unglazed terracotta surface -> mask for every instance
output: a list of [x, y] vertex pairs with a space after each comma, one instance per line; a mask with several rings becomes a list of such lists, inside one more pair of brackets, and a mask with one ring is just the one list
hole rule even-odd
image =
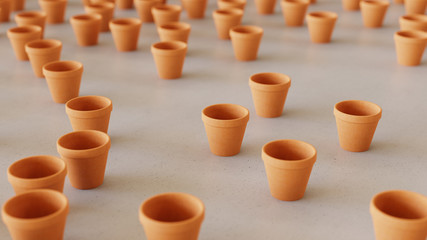
[[[77, 43], [69, 20], [72, 16], [85, 13], [81, 0], [69, 0], [64, 24], [46, 24], [45, 39], [59, 39], [63, 44], [61, 59], [80, 61], [84, 66], [79, 96], [98, 95], [110, 98], [114, 105], [108, 132], [111, 138], [111, 146], [103, 184], [95, 189], [81, 190], [72, 187], [67, 176], [65, 180], [64, 193], [71, 203], [63, 240], [146, 240], [145, 233], [138, 219], [138, 210], [141, 203], [150, 197], [165, 192], [185, 192], [201, 198], [206, 207], [205, 217], [200, 231], [199, 240], [311, 240], [375, 240], [374, 230], [369, 208], [370, 199], [379, 192], [395, 189], [404, 189], [427, 195], [426, 182], [426, 152], [427, 130], [426, 125], [427, 57], [425, 53], [419, 66], [410, 67], [398, 65], [393, 36], [399, 29], [399, 17], [406, 14], [403, 4], [391, 3], [381, 29], [364, 28], [360, 11], [344, 11], [339, 0], [319, 0], [308, 7], [308, 11], [332, 11], [339, 15], [330, 44], [311, 43], [306, 21], [302, 27], [291, 28], [285, 26], [278, 1], [273, 15], [257, 15], [254, 1], [247, 1], [242, 24], [262, 26], [264, 33], [257, 60], [249, 62], [236, 61], [230, 41], [218, 39], [211, 13], [218, 8], [216, 1], [209, 0], [204, 20], [189, 19], [184, 11], [180, 20], [190, 24], [192, 29], [188, 43], [188, 50], [181, 78], [174, 80], [160, 79], [149, 47], [160, 40], [154, 23], [144, 23], [141, 28], [138, 51], [117, 52], [111, 33], [100, 33], [97, 46], [80, 47]], [[53, 102], [45, 80], [34, 75], [30, 62], [17, 60], [6, 34], [7, 29], [17, 26], [12, 12], [9, 22], [0, 22], [0, 152], [0, 205], [16, 194], [7, 180], [7, 168], [16, 160], [35, 155], [59, 155], [56, 150], [56, 139], [72, 131], [64, 105]], [[296, 139], [312, 144], [317, 150], [317, 160], [312, 170], [304, 197], [296, 202], [284, 202], [271, 197], [261, 153], [264, 144], [277, 139]], [[369, 151], [361, 153], [347, 152], [340, 147], [333, 109], [335, 104], [346, 99], [358, 99], [377, 103], [384, 111], [377, 128]], [[250, 115], [240, 153], [232, 157], [220, 157], [211, 153], [201, 117], [202, 108], [218, 103], [232, 103], [247, 107]], [[279, 118], [267, 119], [256, 115], [248, 82], [250, 76], [262, 72], [280, 72], [293, 78], [283, 113]], [[115, 18], [138, 17], [136, 10], [122, 10], [115, 8]], [[5, 224], [0, 221], [0, 240], [11, 240]], [[37, 1], [27, 0], [25, 11], [40, 10]], [[168, 4], [180, 4], [179, 0], [168, 0]]]

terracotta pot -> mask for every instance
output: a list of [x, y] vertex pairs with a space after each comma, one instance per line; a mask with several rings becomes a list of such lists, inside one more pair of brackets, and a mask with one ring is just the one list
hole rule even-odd
[[7, 31], [7, 35], [10, 41], [16, 57], [19, 60], [24, 61], [29, 60], [27, 53], [25, 51], [25, 44], [31, 41], [42, 38], [41, 37], [41, 31], [42, 31], [41, 27], [33, 25], [29, 26], [24, 26], [11, 28]]
[[405, 66], [416, 66], [420, 64], [427, 42], [427, 36], [426, 32], [415, 30], [410, 30], [406, 31], [399, 31], [394, 34], [395, 45], [398, 63]]
[[11, 3], [11, 11], [20, 11], [24, 10], [25, 6], [25, 2], [27, 1], [24, 0], [12, 0]]
[[302, 26], [304, 22], [304, 18], [306, 14], [307, 9], [310, 3], [310, 0], [281, 0], [280, 2], [284, 19], [286, 26]]
[[101, 31], [101, 27], [102, 17], [100, 14], [93, 13], [91, 14], [85, 14], [73, 16], [70, 20], [73, 30], [77, 40], [78, 45], [83, 46], [90, 46], [97, 45], [100, 31]]
[[423, 14], [411, 14], [403, 16], [402, 16], [399, 18], [400, 30], [404, 31], [405, 30], [416, 30], [427, 31], [427, 16]]
[[135, 18], [122, 18], [118, 19], [110, 20], [110, 28], [117, 51], [134, 51], [137, 49], [140, 30], [142, 23], [141, 19]]
[[217, 33], [219, 38], [222, 39], [230, 39], [230, 29], [241, 24], [241, 22], [243, 15], [243, 10], [234, 8], [230, 8], [228, 9], [219, 9], [214, 11], [213, 13], [213, 17]]
[[263, 29], [259, 27], [255, 26], [237, 26], [230, 29], [230, 35], [235, 56], [236, 59], [240, 61], [249, 61], [256, 60], [258, 53], [259, 46], [263, 35]]
[[157, 29], [160, 39], [162, 42], [171, 41], [181, 41], [187, 43], [191, 29], [191, 28], [190, 24], [182, 22], [169, 22], [171, 23], [166, 23], [159, 26]]
[[404, 4], [404, 0], [393, 0], [394, 3], [399, 4]]
[[10, 18], [11, 6], [11, 1], [13, 0], [0, 0], [0, 22], [9, 22]]
[[264, 15], [269, 14], [273, 14], [274, 12], [275, 7], [276, 3], [276, 0], [255, 0], [255, 6], [258, 14]]
[[10, 165], [7, 171], [8, 179], [13, 187], [16, 194], [19, 194], [30, 190], [39, 189], [52, 189], [61, 192], [63, 191], [64, 183], [67, 170], [65, 162], [61, 159], [54, 156], [42, 155], [40, 156], [33, 156], [21, 159]]
[[63, 239], [66, 221], [69, 210], [69, 205], [67, 197], [63, 194], [57, 191], [48, 189], [37, 189], [14, 196], [5, 202], [2, 208], [2, 217], [3, 221], [7, 227], [13, 240], [31, 240], [35, 239], [54, 240]]
[[233, 104], [217, 104], [206, 107], [202, 112], [202, 116], [211, 152], [216, 155], [221, 156], [232, 156], [238, 154], [240, 151], [247, 123], [249, 120], [249, 110], [239, 105]]
[[154, 21], [153, 16], [151, 11], [152, 7], [160, 4], [160, 0], [134, 0], [134, 4], [137, 11], [138, 15], [142, 22], [152, 22]]
[[160, 4], [160, 5], [153, 6], [151, 10], [155, 24], [158, 26], [171, 22], [179, 22], [180, 16], [182, 9], [182, 7], [178, 5], [164, 5]]
[[310, 4], [315, 4], [317, 1], [318, 0], [310, 0]]
[[87, 5], [84, 7], [86, 13], [96, 13], [101, 15], [102, 16], [101, 27], [101, 32], [106, 32], [110, 30], [109, 27], [109, 22], [112, 18], [113, 20], [114, 12], [114, 3], [109, 2], [105, 1], [101, 1], [103, 2], [98, 2]]
[[425, 240], [427, 237], [427, 197], [419, 193], [402, 190], [393, 190], [382, 192], [374, 196], [370, 203], [370, 211], [372, 218], [375, 231], [376, 240], [399, 240], [403, 239], [408, 240]]
[[262, 117], [271, 118], [278, 117], [282, 115], [283, 110], [288, 92], [291, 85], [291, 78], [285, 74], [277, 73], [259, 73], [251, 76], [249, 80], [249, 85], [251, 89], [253, 101], [255, 106], [256, 114]]
[[425, 12], [427, 4], [427, 0], [405, 0], [404, 2], [405, 10], [406, 14], [425, 14]]
[[60, 60], [62, 45], [61, 41], [52, 39], [39, 39], [41, 40], [36, 40], [29, 42], [25, 45], [25, 50], [30, 60], [34, 74], [38, 77], [42, 78], [44, 77], [43, 73], [42, 68], [47, 63]]
[[39, 4], [41, 8], [46, 14], [46, 22], [52, 24], [56, 24], [65, 22], [64, 21], [66, 8], [67, 4], [67, 0], [39, 0]]
[[68, 177], [72, 186], [78, 189], [90, 189], [98, 187], [103, 183], [109, 150], [111, 145], [110, 137], [106, 133], [95, 130], [82, 130], [69, 133], [59, 138], [57, 142], [57, 148], [58, 152], [67, 164], [68, 172]]
[[115, 2], [116, 6], [120, 9], [132, 9], [133, 7], [133, 0], [116, 0]]
[[225, 9], [234, 8], [238, 8], [242, 10], [244, 10], [246, 4], [246, 0], [218, 0], [217, 3], [218, 9]]
[[181, 3], [184, 9], [186, 10], [188, 18], [191, 19], [200, 19], [204, 18], [208, 0], [181, 0]]
[[41, 11], [27, 11], [25, 12], [21, 12], [16, 14], [15, 16], [15, 20], [18, 26], [36, 25], [41, 27], [42, 29], [41, 38], [43, 38], [46, 19], [46, 13], [45, 13]]
[[151, 50], [156, 66], [158, 73], [160, 78], [165, 79], [173, 79], [180, 78], [181, 76], [187, 50], [187, 45], [185, 42], [177, 41], [170, 41], [166, 42], [161, 42], [155, 43], [151, 46]]
[[355, 100], [348, 100], [337, 103], [334, 108], [334, 113], [336, 120], [340, 146], [345, 150], [353, 152], [360, 152], [367, 151], [370, 146], [378, 123], [382, 114], [382, 109], [376, 104], [367, 101]]
[[139, 208], [139, 219], [144, 229], [147, 240], [197, 240], [202, 223], [204, 219], [205, 211], [205, 207], [202, 201], [198, 198], [192, 195], [185, 193], [165, 193], [156, 195], [144, 201]]
[[73, 98], [66, 103], [66, 112], [68, 116], [74, 131], [85, 130], [96, 130], [101, 131], [107, 133], [108, 131], [110, 116], [112, 109], [112, 102], [109, 98], [101, 96], [83, 96], [81, 97]]
[[78, 97], [83, 69], [83, 64], [79, 62], [75, 61], [55, 61], [45, 64], [43, 67], [43, 75], [44, 73], [51, 94], [54, 102], [59, 103], [65, 103], [69, 100], [73, 98]]
[[388, 7], [390, 3], [388, 1], [384, 0], [361, 0], [360, 5], [363, 22], [365, 27], [372, 28], [377, 28], [382, 27], [384, 18], [386, 14]]
[[312, 12], [307, 15], [307, 23], [310, 35], [311, 41], [314, 43], [330, 43], [332, 35], [338, 15], [333, 12]]
[[344, 10], [349, 11], [356, 11], [360, 9], [360, 0], [342, 0], [342, 6]]
[[270, 142], [264, 145], [262, 149], [262, 156], [269, 184], [271, 195], [275, 198], [284, 201], [295, 201], [303, 198], [310, 176], [314, 164], [317, 156], [317, 151], [313, 146], [305, 142], [296, 140], [284, 139]]

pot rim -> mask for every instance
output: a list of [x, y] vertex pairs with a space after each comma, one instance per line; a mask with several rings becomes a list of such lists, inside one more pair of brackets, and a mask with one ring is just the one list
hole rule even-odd
[[[249, 120], [249, 110], [246, 108], [240, 105], [227, 103], [223, 103], [219, 104], [216, 104], [205, 107], [202, 111], [202, 121], [206, 124], [218, 127], [238, 127], [246, 124]], [[235, 118], [229, 119], [222, 119], [209, 116], [208, 111], [215, 110], [215, 108], [221, 108], [226, 111], [239, 111], [241, 112], [240, 116]], [[228, 110], [224, 108], [229, 108]]]
[[[66, 111], [67, 114], [73, 117], [80, 118], [89, 118], [100, 117], [111, 112], [112, 110], [112, 103], [111, 99], [107, 98], [108, 97], [94, 95], [90, 95], [88, 96], [80, 96], [69, 100], [65, 103]], [[83, 100], [91, 100], [102, 101], [103, 105], [101, 108], [90, 110], [79, 110], [78, 108], [71, 106], [74, 104], [78, 103]]]
[[[335, 104], [334, 109], [334, 113], [335, 117], [340, 119], [344, 121], [356, 123], [370, 123], [379, 121], [382, 115], [382, 108], [378, 105], [374, 103], [368, 101], [360, 100], [345, 100]], [[369, 108], [368, 111], [373, 113], [367, 114], [356, 114], [348, 113], [341, 108], [345, 106], [350, 106], [358, 110], [363, 107], [364, 109]]]
[[[282, 91], [289, 88], [291, 85], [291, 78], [287, 75], [281, 73], [271, 72], [263, 72], [261, 73], [257, 73], [252, 75], [249, 79], [249, 84], [251, 88], [254, 88], [261, 91], [274, 92], [278, 91]], [[268, 79], [271, 83], [264, 81], [267, 77]], [[273, 79], [274, 82], [271, 82], [270, 79]]]
[[[306, 142], [298, 140], [292, 139], [280, 139], [278, 140], [274, 140], [267, 143], [262, 147], [262, 158], [265, 163], [277, 168], [286, 169], [301, 169], [311, 167], [315, 163], [317, 156], [317, 152], [316, 148], [312, 145]], [[295, 148], [298, 147], [298, 149], [304, 149], [309, 152], [306, 157], [299, 159], [293, 159], [295, 160], [281, 158], [271, 155], [268, 148], [276, 147], [291, 147]]]

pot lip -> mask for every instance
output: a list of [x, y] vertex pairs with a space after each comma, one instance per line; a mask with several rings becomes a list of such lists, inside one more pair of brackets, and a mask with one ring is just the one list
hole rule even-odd
[[[46, 73], [65, 74], [77, 73], [83, 70], [83, 65], [81, 62], [75, 61], [62, 60], [58, 60], [58, 61], [49, 62], [43, 66], [43, 72], [46, 76]], [[47, 69], [49, 68], [56, 65], [62, 65], [64, 64], [71, 64], [75, 67], [70, 70], [62, 71], [58, 71]]]
[[[221, 104], [216, 104], [205, 107], [202, 111], [202, 120], [210, 125], [227, 127], [232, 127], [239, 126], [241, 122], [247, 123], [249, 120], [249, 110], [241, 105], [228, 103], [219, 103]], [[234, 109], [239, 109], [237, 110], [243, 111], [243, 115], [237, 118], [229, 119], [220, 119], [211, 117], [206, 114], [206, 110], [207, 111], [213, 108], [224, 107], [224, 106], [231, 107]]]
[[[63, 47], [62, 46], [62, 42], [58, 40], [54, 39], [38, 39], [29, 42], [25, 44], [25, 49], [27, 52], [30, 51], [34, 53], [43, 52], [44, 52], [47, 50], [51, 50], [59, 48]], [[46, 43], [50, 45], [46, 47], [35, 47], [31, 45], [36, 44], [38, 43]]]
[[93, 10], [97, 10], [101, 9], [103, 10], [110, 9], [114, 9], [115, 5], [114, 3], [106, 1], [97, 1], [99, 2], [92, 3], [83, 7], [86, 9]]
[[385, 7], [390, 5], [389, 1], [385, 0], [360, 0], [360, 6], [364, 6], [381, 7]]
[[[3, 218], [8, 218], [10, 221], [22, 223], [29, 224], [33, 225], [42, 221], [47, 221], [51, 219], [55, 218], [59, 215], [65, 214], [63, 212], [68, 212], [69, 202], [66, 196], [62, 193], [58, 191], [49, 189], [36, 189], [34, 190], [30, 190], [20, 194], [18, 194], [7, 200], [3, 205], [2, 210], [2, 214]], [[62, 202], [61, 207], [55, 212], [45, 216], [36, 218], [21, 218], [9, 215], [6, 209], [7, 205], [10, 204], [18, 198], [26, 197], [24, 196], [28, 195], [32, 195], [35, 194], [43, 194], [50, 198], [52, 194], [57, 196], [54, 197]]]
[[394, 37], [397, 41], [397, 39], [402, 40], [408, 42], [425, 42], [427, 39], [427, 33], [423, 31], [419, 30], [402, 30], [395, 32]]
[[[94, 95], [91, 95], [87, 96], [81, 96], [68, 100], [65, 104], [67, 114], [76, 115], [77, 115], [81, 118], [83, 117], [82, 114], [88, 114], [93, 115], [97, 114], [104, 115], [106, 111], [111, 112], [112, 110], [112, 103], [111, 99], [108, 98], [103, 96]], [[106, 104], [102, 108], [91, 110], [79, 110], [71, 107], [70, 105], [71, 105], [76, 102], [78, 102], [82, 100], [86, 100], [88, 99], [96, 99], [104, 101]]]
[[[179, 192], [167, 192], [159, 194], [150, 197], [141, 203], [140, 207], [139, 208], [139, 215], [140, 221], [146, 220], [159, 224], [166, 224], [170, 226], [178, 226], [187, 224], [196, 221], [201, 218], [203, 219], [204, 218], [205, 210], [205, 206], [202, 200], [195, 196], [187, 193]], [[180, 198], [182, 198], [191, 199], [192, 205], [197, 205], [198, 209], [197, 213], [192, 217], [188, 219], [180, 221], [173, 222], [169, 222], [161, 221], [154, 219], [144, 214], [144, 207], [152, 201], [154, 201], [159, 198], [165, 197], [166, 196], [176, 196]]]
[[338, 14], [334, 12], [330, 11], [314, 11], [307, 14], [307, 17], [313, 20], [336, 20], [338, 18]]
[[[361, 100], [345, 100], [335, 104], [334, 109], [334, 115], [344, 121], [360, 123], [366, 123], [375, 122], [379, 120], [381, 118], [382, 114], [382, 108], [378, 105], [372, 102]], [[361, 103], [367, 105], [371, 108], [375, 110], [375, 112], [371, 114], [365, 115], [358, 115], [346, 113], [342, 111], [339, 109], [341, 105], [348, 104], [359, 104]]]
[[263, 32], [264, 32], [262, 28], [254, 25], [240, 25], [238, 26], [232, 27], [230, 30], [230, 34], [247, 35], [256, 35], [263, 34]]
[[118, 18], [110, 20], [109, 23], [110, 28], [115, 28], [119, 29], [130, 28], [138, 27], [142, 25], [142, 21], [138, 18], [128, 17], [124, 18]]
[[[152, 52], [155, 51], [159, 53], [169, 54], [173, 54], [177, 52], [184, 51], [182, 50], [186, 51], [187, 47], [187, 45], [185, 42], [179, 41], [159, 41], [161, 42], [157, 42], [151, 45], [151, 50]], [[172, 45], [173, 47], [172, 49], [164, 48], [163, 49], [162, 45]]]
[[[19, 26], [10, 28], [7, 30], [7, 34], [9, 38], [13, 37], [14, 38], [27, 38], [28, 35], [38, 34], [39, 32], [41, 35], [42, 29], [40, 26], [34, 25], [26, 25], [24, 26]], [[20, 31], [24, 31], [25, 32], [20, 32]]]
[[283, 4], [287, 4], [291, 5], [298, 6], [302, 5], [307, 6], [310, 4], [310, 0], [281, 0], [280, 3]]
[[159, 11], [163, 12], [167, 11], [180, 12], [182, 11], [182, 7], [180, 5], [172, 4], [160, 4], [152, 7], [152, 11]]
[[26, 11], [20, 12], [15, 15], [15, 19], [24, 19], [41, 18], [46, 18], [46, 16], [47, 16], [45, 12], [41, 11], [33, 10], [29, 10], [31, 11]]
[[78, 14], [73, 16], [70, 18], [70, 22], [87, 22], [96, 20], [97, 21], [101, 21], [102, 19], [102, 15], [98, 13], [93, 12], [93, 13]]
[[[281, 73], [271, 72], [263, 72], [261, 73], [257, 73], [252, 75], [249, 79], [249, 84], [250, 86], [260, 90], [267, 91], [280, 91], [290, 87], [291, 85], [291, 78], [287, 75]], [[276, 83], [266, 83], [262, 81], [262, 79], [257, 80], [257, 77], [262, 77], [260, 78], [271, 76], [271, 77], [276, 79], [280, 82]]]
[[224, 8], [222, 9], [217, 9], [213, 11], [213, 16], [224, 16], [222, 17], [231, 16], [243, 16], [244, 13], [242, 9], [238, 8]]
[[408, 15], [404, 15], [399, 18], [401, 20], [413, 22], [418, 22], [427, 23], [427, 15], [421, 14], [406, 14]]
[[[306, 142], [300, 140], [290, 139], [281, 139], [277, 140], [274, 140], [267, 143], [262, 147], [262, 151], [263, 161], [265, 162], [276, 167], [283, 168], [294, 169], [305, 168], [309, 166], [316, 161], [317, 156], [317, 152], [316, 148], [312, 145]], [[296, 143], [306, 147], [310, 149], [311, 153], [308, 157], [301, 159], [295, 160], [291, 160], [283, 159], [272, 156], [268, 153], [267, 154], [266, 148], [267, 148], [272, 145], [278, 143]]]
[[218, 0], [219, 2], [232, 3], [246, 4], [247, 1], [245, 0]]
[[377, 207], [375, 202], [381, 197], [388, 194], [393, 194], [393, 193], [401, 195], [403, 194], [407, 195], [411, 195], [413, 197], [420, 198], [424, 198], [427, 206], [427, 197], [419, 193], [411, 191], [405, 190], [387, 190], [389, 191], [384, 191], [376, 194], [371, 200], [370, 205], [371, 212], [373, 211], [377, 212], [382, 216], [386, 217], [393, 221], [403, 221], [412, 223], [423, 222], [427, 222], [427, 215], [421, 218], [414, 219], [404, 218], [397, 217], [389, 214], [383, 211]]
[[[172, 30], [170, 31], [177, 30], [187, 30], [191, 29], [191, 25], [185, 22], [181, 22], [178, 21], [174, 22], [170, 22], [164, 23], [158, 26], [158, 29], [167, 30]], [[170, 28], [171, 26], [172, 28], [172, 29]]]
[[[70, 132], [60, 137], [57, 141], [57, 147], [65, 151], [70, 152], [80, 153], [87, 152], [97, 152], [101, 150], [106, 147], [110, 148], [109, 147], [111, 140], [108, 134], [101, 131], [95, 130], [79, 130], [81, 131], [76, 131]], [[62, 140], [63, 142], [65, 137], [66, 138], [70, 136], [71, 135], [80, 134], [82, 133], [91, 134], [89, 135], [94, 136], [96, 133], [97, 138], [98, 138], [100, 134], [104, 139], [103, 143], [98, 146], [92, 148], [82, 149], [71, 149], [64, 146], [63, 147]]]

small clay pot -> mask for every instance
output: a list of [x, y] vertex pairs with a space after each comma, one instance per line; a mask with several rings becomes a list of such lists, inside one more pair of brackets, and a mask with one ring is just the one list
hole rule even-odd
[[135, 18], [122, 18], [118, 19], [111, 20], [109, 24], [110, 28], [117, 51], [134, 51], [137, 49], [140, 30], [142, 23], [141, 19]]
[[303, 24], [307, 9], [310, 3], [310, 0], [281, 0], [280, 2], [284, 19], [286, 26], [292, 26], [290, 27], [298, 26], [302, 26]]
[[182, 9], [182, 7], [178, 5], [159, 4], [152, 7], [151, 9], [154, 21], [157, 26], [163, 25], [163, 24], [171, 22], [179, 22]]
[[101, 131], [107, 133], [108, 131], [110, 116], [112, 109], [112, 102], [109, 98], [101, 96], [83, 96], [81, 97], [77, 97], [70, 100], [65, 104], [66, 108], [66, 112], [69, 118], [71, 124], [74, 131], [85, 130], [96, 130]]
[[394, 34], [395, 45], [398, 63], [405, 66], [416, 66], [420, 64], [422, 59], [423, 54], [426, 47], [427, 41], [427, 33], [422, 31], [414, 30], [408, 30], [406, 31], [399, 31]]
[[118, 8], [119, 9], [132, 9], [133, 7], [133, 0], [115, 0], [115, 4]]
[[155, 62], [159, 77], [163, 79], [173, 79], [180, 78], [181, 76], [187, 50], [187, 45], [185, 42], [177, 41], [168, 41], [166, 42], [162, 42], [154, 43], [151, 47], [151, 51]]
[[86, 13], [96, 13], [101, 15], [102, 16], [101, 27], [101, 32], [107, 32], [110, 30], [109, 27], [109, 23], [112, 18], [113, 20], [114, 12], [114, 7], [115, 7], [114, 3], [109, 2], [105, 1], [98, 1], [100, 2], [93, 3], [85, 6], [84, 8]]
[[191, 29], [191, 28], [190, 24], [182, 22], [171, 22], [160, 25], [157, 29], [160, 39], [162, 42], [171, 41], [181, 41], [187, 43]]
[[274, 12], [275, 6], [276, 4], [276, 0], [255, 0], [255, 6], [258, 14], [265, 15], [269, 14], [273, 14]]
[[103, 183], [109, 150], [111, 145], [110, 137], [106, 133], [95, 130], [84, 130], [80, 131], [76, 131], [67, 134], [59, 138], [57, 142], [57, 149], [63, 160], [67, 163], [68, 173], [68, 177], [72, 186], [78, 189], [92, 189], [98, 187]]
[[349, 11], [358, 11], [360, 8], [360, 0], [342, 0], [342, 6], [344, 10]]
[[37, 189], [16, 195], [5, 202], [2, 208], [2, 217], [3, 221], [7, 227], [13, 240], [26, 240], [33, 239], [54, 240], [63, 239], [66, 221], [67, 216], [69, 212], [69, 205], [67, 197], [60, 192], [49, 189]]
[[332, 35], [338, 16], [335, 12], [312, 12], [307, 15], [307, 23], [311, 40], [314, 43], [330, 43]]
[[78, 45], [83, 46], [90, 46], [97, 45], [98, 43], [99, 34], [101, 30], [102, 16], [99, 14], [93, 13], [91, 14], [86, 14], [76, 15], [70, 18], [70, 22], [77, 40]]
[[64, 21], [66, 8], [67, 4], [67, 0], [38, 0], [39, 4], [41, 8], [46, 14], [46, 22], [50, 24], [54, 24], [63, 23]]
[[251, 76], [249, 80], [249, 85], [251, 89], [254, 104], [257, 115], [262, 117], [271, 118], [278, 117], [282, 115], [283, 110], [288, 92], [291, 85], [291, 78], [285, 74], [277, 73], [259, 73]]
[[197, 240], [202, 223], [204, 219], [205, 211], [205, 207], [202, 201], [198, 198], [192, 195], [185, 193], [171, 192], [173, 193], [165, 193], [156, 195], [144, 201], [139, 208], [139, 219], [144, 229], [147, 240]]
[[75, 61], [55, 61], [45, 64], [43, 67], [43, 73], [45, 77], [51, 94], [54, 102], [59, 103], [65, 103], [69, 100], [73, 98], [78, 97], [83, 69], [83, 64], [79, 62]]
[[63, 191], [64, 183], [67, 170], [65, 162], [61, 159], [54, 156], [42, 155], [40, 156], [33, 156], [21, 159], [10, 165], [7, 171], [8, 180], [13, 187], [16, 194], [19, 194], [30, 190], [39, 189], [52, 189], [61, 192]]
[[24, 0], [12, 0], [11, 3], [11, 11], [20, 11], [24, 10], [26, 1]]
[[28, 56], [31, 63], [34, 74], [38, 77], [42, 78], [44, 77], [43, 73], [42, 68], [47, 63], [60, 60], [61, 53], [62, 47], [62, 42], [58, 40], [50, 39], [42, 39], [38, 40], [34, 40], [29, 42], [25, 45], [25, 50]]
[[259, 27], [255, 26], [237, 26], [230, 29], [230, 35], [234, 52], [235, 58], [240, 61], [251, 61], [256, 60], [258, 53], [259, 46], [263, 35], [263, 29]]
[[405, 10], [406, 14], [425, 14], [426, 7], [427, 5], [427, 1], [425, 0], [405, 0], [404, 3]]
[[184, 9], [186, 10], [188, 18], [191, 19], [200, 19], [204, 18], [208, 0], [181, 0], [181, 3]]
[[13, 0], [0, 0], [0, 22], [9, 22], [10, 18], [11, 8], [11, 1]]
[[230, 29], [241, 24], [241, 22], [243, 15], [243, 10], [234, 8], [231, 8], [227, 9], [219, 9], [214, 11], [213, 13], [213, 17], [218, 37], [221, 39], [230, 39]]
[[359, 100], [347, 100], [335, 104], [334, 113], [336, 120], [340, 146], [345, 150], [353, 152], [363, 152], [369, 149], [377, 126], [382, 114], [382, 110], [380, 106], [371, 102]]
[[365, 27], [372, 28], [377, 28], [382, 27], [384, 18], [386, 14], [388, 7], [391, 4], [386, 0], [361, 0], [360, 2], [360, 6], [363, 22]]
[[134, 0], [134, 4], [137, 11], [138, 15], [142, 22], [152, 22], [154, 21], [151, 9], [155, 6], [160, 4], [160, 0]]
[[244, 10], [246, 4], [246, 0], [219, 0], [217, 1], [218, 9], [221, 9], [238, 8]]
[[393, 3], [400, 4], [404, 4], [404, 0], [393, 0]]
[[269, 142], [262, 147], [262, 156], [269, 184], [271, 195], [275, 198], [284, 201], [295, 201], [303, 198], [311, 173], [312, 169], [317, 157], [317, 150], [311, 145], [302, 141], [286, 139]]
[[211, 152], [216, 155], [221, 156], [232, 156], [238, 154], [240, 151], [246, 127], [247, 123], [249, 120], [249, 110], [242, 106], [234, 104], [217, 104], [206, 107], [202, 112], [202, 116]]
[[45, 13], [41, 11], [27, 11], [25, 12], [21, 12], [16, 14], [15, 16], [15, 20], [18, 26], [36, 25], [41, 27], [42, 29], [41, 38], [43, 38], [46, 19], [46, 13]]
[[32, 25], [27, 25], [29, 26], [24, 26], [11, 28], [7, 30], [7, 35], [10, 41], [16, 57], [18, 60], [25, 61], [29, 60], [27, 53], [25, 51], [25, 44], [31, 41], [41, 38], [41, 34], [42, 28], [38, 26]]
[[410, 15], [401, 16], [399, 19], [400, 29], [401, 31], [408, 30], [416, 30], [427, 31], [427, 16], [423, 14], [408, 14]]
[[376, 240], [399, 240], [403, 239], [408, 240], [425, 240], [427, 236], [427, 197], [419, 193], [403, 190], [392, 190], [388, 191], [382, 192], [373, 197], [370, 203], [370, 212], [372, 217], [375, 233]]

